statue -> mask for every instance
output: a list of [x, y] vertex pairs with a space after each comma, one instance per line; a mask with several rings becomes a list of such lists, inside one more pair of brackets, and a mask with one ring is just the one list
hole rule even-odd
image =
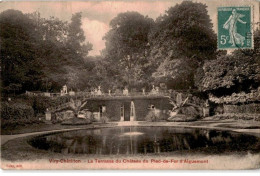
[[98, 90], [95, 88], [94, 90], [94, 94], [97, 95]]
[[142, 94], [145, 95], [145, 88], [142, 89]]
[[125, 87], [123, 91], [123, 95], [128, 96], [129, 93], [127, 87]]
[[155, 88], [156, 94], [159, 94], [159, 87], [157, 87]]
[[150, 93], [153, 95], [158, 93], [156, 91], [154, 84], [153, 87]]
[[101, 86], [98, 86], [97, 95], [102, 95], [101, 88]]
[[61, 90], [60, 93], [61, 96], [63, 96], [67, 94], [68, 94], [67, 87], [68, 86], [64, 85]]

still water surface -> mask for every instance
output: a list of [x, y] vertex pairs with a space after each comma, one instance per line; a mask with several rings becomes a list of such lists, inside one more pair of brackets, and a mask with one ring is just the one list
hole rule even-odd
[[222, 131], [206, 130], [181, 128], [169, 127], [117, 127], [115, 128], [107, 128], [84, 130], [72, 131], [40, 136], [34, 138], [29, 141], [30, 144], [36, 148], [64, 154], [70, 153], [77, 154], [93, 154], [104, 155], [127, 154], [143, 154], [154, 153], [177, 152], [182, 153], [193, 152], [206, 153], [241, 152], [247, 152], [260, 153], [260, 139], [254, 136]]

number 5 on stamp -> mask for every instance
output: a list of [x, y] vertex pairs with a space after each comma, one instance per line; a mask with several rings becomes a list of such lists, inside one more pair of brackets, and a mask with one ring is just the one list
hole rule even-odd
[[242, 7], [218, 7], [218, 49], [253, 49], [253, 44], [252, 25], [252, 10], [251, 6], [246, 6]]

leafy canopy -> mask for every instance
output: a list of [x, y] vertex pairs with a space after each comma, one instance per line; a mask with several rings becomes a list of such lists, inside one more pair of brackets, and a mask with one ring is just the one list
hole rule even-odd
[[165, 15], [158, 17], [156, 21], [153, 29], [149, 35], [150, 51], [149, 61], [152, 68], [157, 71], [153, 75], [158, 82], [165, 80], [171, 88], [177, 88], [185, 89], [190, 87], [194, 87], [194, 82], [193, 77], [196, 70], [205, 60], [215, 59], [216, 50], [216, 36], [212, 28], [212, 24], [208, 14], [206, 5], [187, 1], [182, 2], [182, 3], [170, 8]]

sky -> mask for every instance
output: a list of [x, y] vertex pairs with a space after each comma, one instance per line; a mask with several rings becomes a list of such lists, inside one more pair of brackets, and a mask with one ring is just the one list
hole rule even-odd
[[[82, 27], [86, 36], [86, 40], [93, 44], [93, 50], [88, 54], [94, 56], [99, 55], [101, 50], [105, 48], [105, 41], [101, 39], [109, 30], [109, 22], [120, 13], [130, 11], [136, 11], [140, 13], [145, 16], [155, 19], [159, 16], [164, 14], [166, 10], [173, 6], [182, 2], [182, 0], [162, 0], [158, 1], [154, 0], [128, 0], [122, 1], [118, 0], [110, 1], [90, 1], [76, 1], [72, 2], [68, 1], [52, 2], [43, 1], [39, 2], [32, 1], [24, 2], [15, 1], [1, 2], [0, 5], [0, 12], [9, 9], [14, 9], [22, 11], [24, 13], [31, 13], [36, 11], [40, 11], [41, 17], [48, 18], [52, 16], [56, 17], [62, 20], [70, 21], [72, 14], [79, 12], [82, 12]], [[216, 10], [218, 6], [233, 6], [252, 5], [253, 7], [254, 21], [259, 21], [259, 1], [255, 0], [192, 0], [195, 2], [202, 2], [208, 6], [208, 12], [212, 21], [214, 30], [217, 31], [217, 10]]]

